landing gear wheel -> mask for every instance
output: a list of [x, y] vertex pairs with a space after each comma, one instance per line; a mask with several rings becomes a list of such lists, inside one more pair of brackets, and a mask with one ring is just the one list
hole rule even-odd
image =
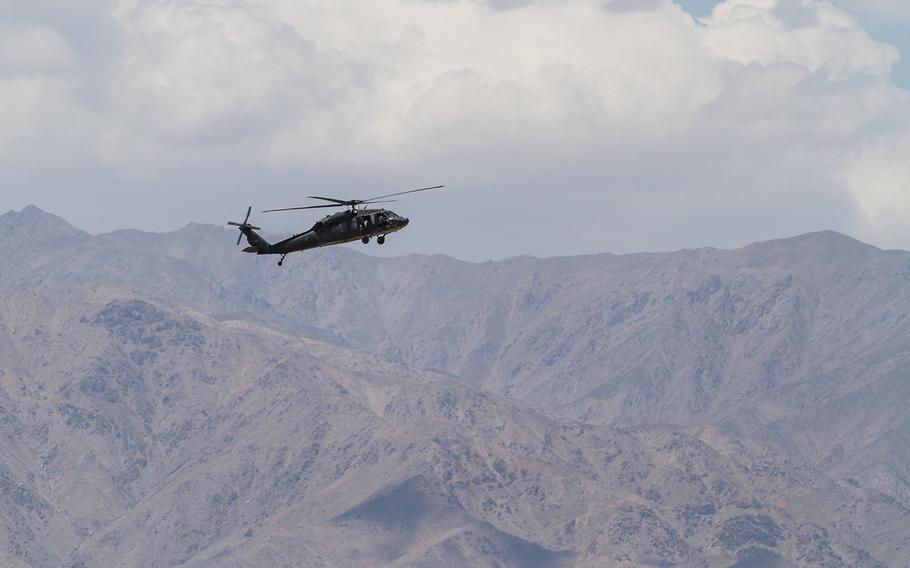
[[279, 265], [277, 266], [282, 266], [286, 255], [281, 255], [281, 256], [277, 264]]
[[366, 237], [366, 236], [361, 239], [361, 240], [363, 244], [368, 244], [370, 241], [370, 237]]
[[381, 236], [377, 237], [377, 244], [382, 245], [385, 243], [385, 236]]

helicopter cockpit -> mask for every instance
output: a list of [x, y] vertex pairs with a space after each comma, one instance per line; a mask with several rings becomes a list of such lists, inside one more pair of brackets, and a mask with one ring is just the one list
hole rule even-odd
[[385, 210], [379, 210], [366, 217], [370, 224], [381, 226], [389, 223], [396, 224], [401, 223], [406, 221], [406, 219], [391, 211]]

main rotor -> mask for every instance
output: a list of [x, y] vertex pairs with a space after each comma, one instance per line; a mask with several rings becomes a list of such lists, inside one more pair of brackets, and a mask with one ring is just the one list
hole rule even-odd
[[407, 194], [431, 190], [443, 189], [444, 185], [439, 185], [400, 192], [374, 197], [362, 200], [358, 199], [353, 199], [347, 200], [328, 197], [316, 196], [308, 196], [309, 198], [314, 199], [331, 202], [330, 204], [306, 206], [264, 210], [263, 213], [284, 211], [301, 210], [321, 208], [344, 207], [350, 207], [352, 211], [356, 212], [361, 206], [383, 203], [390, 203], [398, 200], [388, 200], [387, 198]]

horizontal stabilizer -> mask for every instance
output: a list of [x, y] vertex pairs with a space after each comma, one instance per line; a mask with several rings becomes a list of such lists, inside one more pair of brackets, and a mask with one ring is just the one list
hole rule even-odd
[[241, 252], [250, 253], [259, 253], [261, 248], [253, 246], [249, 246], [251, 247], [244, 248]]

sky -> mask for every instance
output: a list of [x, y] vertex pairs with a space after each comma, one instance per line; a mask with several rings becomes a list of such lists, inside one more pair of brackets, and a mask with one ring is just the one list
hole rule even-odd
[[0, 212], [35, 204], [94, 234], [124, 228], [169, 232], [191, 222], [222, 224], [254, 208], [253, 221], [275, 236], [302, 231], [319, 218], [320, 212], [258, 213], [262, 209], [309, 205], [308, 195], [362, 198], [440, 183], [446, 190], [414, 194], [386, 206], [411, 219], [411, 225], [381, 246], [355, 247], [371, 254], [445, 254], [476, 262], [524, 254], [539, 256], [666, 250], [704, 246], [727, 247], [830, 228], [884, 248], [910, 248], [910, 105], [910, 2], [891, 0], [425, 0], [57, 0], [5, 0], [0, 7]]

